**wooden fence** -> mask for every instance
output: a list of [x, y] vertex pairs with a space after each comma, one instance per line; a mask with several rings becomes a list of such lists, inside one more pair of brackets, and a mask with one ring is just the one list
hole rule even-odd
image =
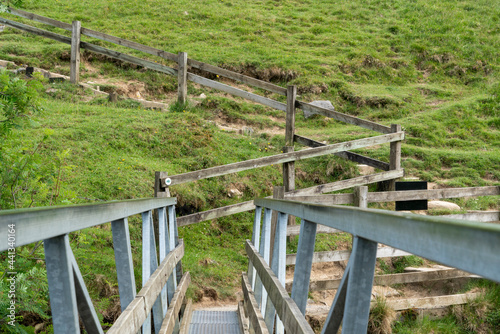
[[[178, 77], [178, 101], [184, 103], [186, 99], [188, 81], [218, 90], [279, 110], [286, 112], [285, 140], [283, 154], [186, 173], [169, 177], [164, 173], [157, 173], [155, 192], [156, 196], [165, 196], [169, 186], [215, 176], [276, 164], [283, 164], [283, 183], [285, 187], [285, 197], [291, 193], [305, 195], [312, 193], [322, 193], [370, 183], [389, 181], [392, 188], [394, 179], [402, 177], [404, 172], [400, 166], [401, 145], [404, 135], [399, 125], [387, 126], [297, 100], [297, 91], [295, 86], [283, 87], [188, 58], [186, 53], [175, 54], [83, 27], [77, 20], [69, 24], [17, 9], [11, 9], [10, 14], [72, 32], [69, 37], [0, 17], [0, 22], [15, 28], [71, 45], [71, 82], [78, 83], [79, 77], [80, 49], [85, 49], [118, 60], [127, 62], [170, 75]], [[383, 171], [372, 175], [301, 190], [295, 190], [295, 161], [306, 158], [334, 154], [345, 159], [377, 168]], [[327, 145], [299, 135], [295, 134], [295, 113], [298, 108], [310, 114], [317, 114], [384, 134], [383, 135], [349, 142]], [[246, 202], [178, 218], [180, 226], [191, 224], [206, 220], [255, 209], [251, 202]], [[281, 102], [237, 88], [188, 72], [189, 68], [193, 68], [243, 83], [273, 93], [286, 96], [286, 103]], [[178, 64], [177, 69], [86, 42], [81, 41], [82, 35], [134, 49]], [[375, 145], [383, 143], [391, 143], [389, 163], [354, 153], [348, 150]], [[294, 142], [313, 148], [308, 150], [294, 152]]]

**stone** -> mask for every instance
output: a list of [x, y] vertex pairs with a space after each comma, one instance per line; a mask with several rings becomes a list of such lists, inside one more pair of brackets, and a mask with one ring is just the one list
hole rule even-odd
[[436, 201], [429, 201], [428, 204], [428, 209], [441, 210], [450, 210], [454, 211], [457, 210], [461, 210], [460, 206], [454, 203], [444, 201], [440, 201], [434, 200]]
[[370, 166], [361, 164], [362, 165], [358, 165], [358, 169], [361, 175], [369, 175], [374, 173], [375, 172], [375, 168]]
[[240, 198], [243, 196], [243, 193], [239, 191], [239, 190], [235, 188], [230, 188], [232, 189], [229, 189], [228, 193], [228, 197], [233, 198], [233, 197]]
[[[326, 100], [317, 100], [319, 101], [314, 101], [310, 103], [310, 104], [333, 111], [335, 110], [334, 107], [330, 101]], [[317, 113], [313, 112], [304, 111], [304, 117], [307, 119]]]
[[199, 95], [199, 98], [204, 99], [205, 99], [208, 97], [203, 93]]
[[396, 290], [390, 287], [382, 286], [373, 286], [372, 293], [372, 298], [381, 297], [388, 298], [386, 297], [400, 296], [400, 293]]

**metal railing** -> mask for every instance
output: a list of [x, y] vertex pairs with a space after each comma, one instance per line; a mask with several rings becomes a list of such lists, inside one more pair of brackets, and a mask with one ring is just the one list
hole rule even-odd
[[[252, 241], [247, 241], [246, 248], [249, 259], [248, 277], [243, 275], [243, 289], [251, 325], [257, 333], [270, 332], [283, 333], [283, 328], [288, 333], [313, 333], [304, 317], [308, 295], [317, 226], [323, 225], [353, 234], [353, 246], [350, 258], [325, 324], [321, 333], [336, 333], [342, 323], [342, 333], [366, 333], [368, 321], [378, 242], [437, 262], [472, 273], [500, 283], [500, 225], [492, 224], [371, 209], [367, 209], [367, 187], [359, 187], [355, 194], [357, 207], [310, 204], [284, 200], [255, 199], [256, 211]], [[285, 291], [286, 243], [287, 215], [302, 218], [291, 298]], [[273, 252], [270, 256], [271, 215], [273, 210], [278, 213]], [[274, 323], [275, 312], [280, 320]]]
[[[178, 240], [175, 210], [176, 198], [154, 198], [151, 199], [132, 200], [99, 204], [0, 211], [0, 252], [5, 251], [15, 256], [17, 247], [43, 240], [53, 326], [55, 334], [80, 333], [79, 316], [88, 333], [103, 333], [101, 326], [69, 242], [69, 233], [83, 229], [111, 222], [117, 275], [122, 313], [108, 333], [136, 333], [143, 327], [143, 333], [151, 333], [151, 314], [153, 319], [156, 333], [171, 333], [178, 318], [179, 309], [190, 280], [188, 272], [181, 277], [180, 260], [185, 252], [182, 240]], [[136, 294], [136, 289], [128, 222], [128, 217], [138, 214], [142, 215], [142, 289]], [[159, 266], [153, 221], [153, 210], [157, 211], [159, 224]]]

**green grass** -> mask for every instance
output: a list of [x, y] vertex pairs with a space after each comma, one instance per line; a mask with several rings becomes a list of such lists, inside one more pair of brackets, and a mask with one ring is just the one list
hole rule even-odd
[[[336, 3], [302, 0], [276, 1], [209, 0], [202, 3], [181, 0], [166, 2], [146, 0], [138, 7], [136, 3], [122, 0], [85, 3], [72, 0], [28, 1], [23, 9], [66, 22], [81, 20], [83, 26], [175, 53], [184, 50], [191, 58], [227, 68], [281, 85], [297, 84], [300, 101], [330, 100], [338, 111], [386, 124], [399, 123], [407, 133], [402, 151], [405, 174], [450, 187], [500, 185], [500, 91], [498, 51], [500, 47], [500, 4], [493, 1], [443, 1], [436, 3], [425, 1], [343, 1]], [[47, 164], [60, 158], [60, 152], [66, 152], [59, 203], [79, 203], [147, 197], [152, 196], [154, 171], [167, 171], [171, 175], [278, 153], [284, 144], [284, 136], [264, 133], [244, 136], [219, 130], [213, 123], [218, 116], [259, 130], [284, 127], [284, 113], [223, 96], [214, 91], [189, 84], [190, 98], [205, 93], [208, 97], [200, 105], [174, 106], [167, 112], [141, 109], [134, 101], [126, 100], [114, 105], [99, 97], [86, 98], [91, 93], [64, 83], [51, 85], [56, 91], [47, 94], [43, 113], [36, 118], [42, 127], [17, 131], [11, 140], [28, 150], [42, 139], [47, 128], [54, 132], [42, 145], [41, 152]], [[189, 296], [201, 298], [204, 288], [215, 288], [220, 298], [230, 298], [239, 284], [239, 274], [246, 266], [243, 244], [251, 235], [252, 218], [249, 213], [181, 228], [180, 233], [186, 243], [185, 269], [192, 272], [193, 282]], [[272, 186], [281, 184], [281, 165], [263, 168], [172, 187], [172, 195], [178, 197], [178, 213], [186, 214], [272, 194]], [[104, 297], [101, 291], [108, 289], [97, 277], [104, 274], [112, 287], [116, 287], [109, 230], [103, 228], [85, 231], [72, 236], [72, 245], [83, 272], [90, 290], [101, 311], [107, 311], [115, 298], [112, 288]], [[7, 28], [0, 35], [0, 58], [41, 67], [69, 75], [69, 46]], [[108, 78], [109, 85], [100, 85], [103, 90], [116, 89], [115, 81], [144, 81], [146, 98], [162, 99], [178, 87], [175, 78], [112, 61], [84, 52], [81, 79]], [[332, 157], [322, 157], [297, 162], [297, 189], [358, 175], [355, 164]], [[367, 137], [375, 133], [318, 116], [306, 120], [299, 112], [296, 124], [297, 134], [332, 143]], [[441, 322], [403, 323], [395, 326], [400, 333], [421, 332], [458, 333], [456, 321], [448, 318]], [[498, 197], [454, 200], [464, 208], [476, 210], [499, 209]], [[131, 226], [137, 282], [140, 282], [140, 220], [132, 217]], [[349, 243], [349, 236], [318, 237], [317, 250], [330, 250]], [[166, 60], [84, 37], [83, 41], [89, 41], [169, 65]], [[388, 162], [389, 146], [355, 150]], [[243, 199], [228, 198], [227, 191], [232, 186], [243, 189]], [[30, 22], [45, 29], [69, 35], [57, 29]], [[37, 258], [44, 258], [41, 247], [34, 253]], [[294, 240], [289, 246], [290, 253], [297, 248]], [[284, 97], [267, 94], [271, 98], [284, 101]], [[42, 200], [34, 205], [47, 205]], [[95, 258], [92, 251], [103, 255]]]

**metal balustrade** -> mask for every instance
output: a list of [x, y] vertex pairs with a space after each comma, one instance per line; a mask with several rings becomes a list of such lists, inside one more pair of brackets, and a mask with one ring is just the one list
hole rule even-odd
[[[110, 222], [111, 223], [117, 275], [122, 313], [108, 333], [137, 333], [142, 328], [142, 333], [151, 333], [152, 317], [156, 334], [161, 333], [171, 333], [178, 320], [179, 309], [190, 280], [189, 273], [182, 275], [180, 261], [184, 253], [184, 246], [182, 240], [178, 240], [177, 225], [175, 211], [176, 198], [154, 198], [98, 204], [0, 211], [0, 251], [13, 251], [18, 247], [43, 240], [54, 334], [80, 333], [79, 317], [81, 318], [87, 333], [103, 333], [102, 329], [77, 263], [70, 246], [68, 233]], [[142, 289], [137, 294], [133, 265], [128, 222], [128, 217], [141, 213], [142, 219]], [[159, 266], [153, 221], [153, 210], [157, 211], [159, 224]], [[9, 232], [15, 232], [15, 243], [9, 242]]]
[[[336, 333], [342, 323], [342, 333], [366, 333], [367, 329], [376, 260], [377, 244], [381, 243], [413, 254], [499, 282], [500, 276], [500, 225], [494, 224], [371, 209], [367, 209], [367, 187], [358, 187], [354, 195], [356, 207], [310, 204], [285, 200], [255, 199], [256, 211], [252, 241], [247, 241], [246, 248], [249, 259], [248, 274], [243, 274], [242, 284], [251, 325], [256, 333], [314, 333], [304, 318], [307, 303], [316, 232], [318, 224], [353, 234], [352, 253], [323, 329], [321, 333]], [[286, 248], [286, 224], [288, 214], [302, 219], [291, 298], [285, 290]], [[270, 257], [271, 239], [271, 216], [273, 211], [277, 212], [276, 230], [273, 251]], [[275, 313], [278, 320], [274, 323]]]

